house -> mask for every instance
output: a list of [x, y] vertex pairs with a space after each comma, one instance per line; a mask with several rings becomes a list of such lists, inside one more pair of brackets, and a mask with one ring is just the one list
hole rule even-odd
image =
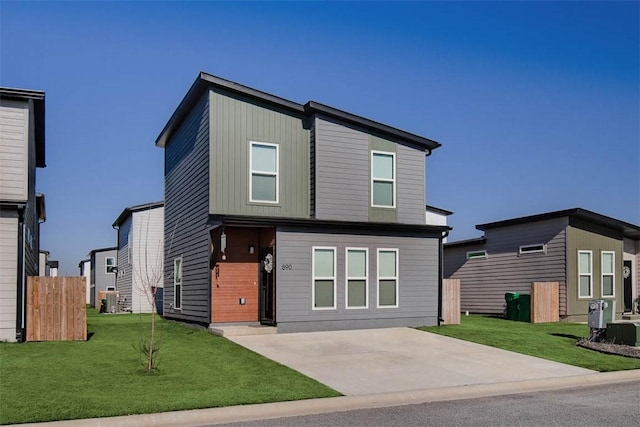
[[[454, 213], [447, 210], [432, 206], [426, 205], [425, 208], [425, 222], [426, 224], [446, 226], [448, 225], [448, 217]], [[443, 237], [443, 243], [447, 243], [447, 237]]]
[[640, 226], [628, 223], [580, 208], [575, 208], [477, 225], [477, 229], [485, 233], [484, 237], [444, 244], [444, 273], [446, 278], [457, 278], [461, 280], [461, 310], [477, 313], [500, 313], [503, 309], [505, 292], [529, 293], [532, 282], [559, 282], [559, 310], [561, 319], [569, 321], [586, 321], [589, 300], [606, 299], [615, 300], [617, 316], [632, 311], [634, 302], [640, 293]]
[[163, 270], [164, 254], [164, 203], [160, 201], [125, 208], [112, 225], [117, 231], [118, 274], [116, 280], [116, 286], [119, 293], [120, 305], [121, 310], [137, 313], [150, 313], [152, 309], [152, 302], [155, 294], [161, 300], [162, 295], [164, 268]]
[[93, 301], [92, 297], [91, 288], [91, 259], [86, 259], [79, 262], [78, 267], [80, 271], [80, 275], [85, 279], [86, 287], [86, 305], [93, 305], [92, 301]]
[[440, 143], [312, 101], [303, 105], [201, 72], [155, 141], [165, 152], [165, 264], [164, 317], [210, 325], [258, 323], [277, 326], [278, 332], [287, 332], [378, 327], [436, 325], [439, 319], [440, 249], [447, 225], [425, 225], [425, 160]]
[[108, 248], [94, 249], [88, 254], [90, 261], [90, 303], [92, 307], [99, 308], [101, 303], [99, 299], [101, 291], [116, 291], [116, 275], [118, 270], [117, 263], [117, 247], [106, 247]]
[[45, 250], [39, 250], [39, 271], [38, 276], [45, 276], [56, 277], [58, 274], [59, 261], [49, 259], [50, 252]]
[[27, 276], [37, 276], [39, 272], [40, 223], [46, 220], [44, 195], [36, 193], [36, 168], [45, 168], [45, 93], [41, 91], [7, 88], [0, 88], [0, 341], [25, 341], [26, 288]]

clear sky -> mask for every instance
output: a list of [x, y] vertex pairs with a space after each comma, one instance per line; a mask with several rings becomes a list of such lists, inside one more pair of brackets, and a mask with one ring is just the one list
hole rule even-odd
[[159, 2], [0, 2], [0, 7], [0, 85], [46, 91], [47, 167], [38, 171], [37, 190], [46, 194], [47, 222], [43, 225], [41, 247], [61, 262], [62, 274], [78, 274], [77, 264], [92, 249], [115, 245], [116, 233], [110, 226], [125, 206], [163, 199], [163, 152], [153, 142], [200, 70], [301, 103], [313, 100], [442, 142], [427, 161], [427, 203], [456, 213], [448, 218], [454, 228], [449, 241], [481, 236], [475, 224], [562, 209], [581, 207], [640, 225], [640, 2], [285, 2], [281, 3]]

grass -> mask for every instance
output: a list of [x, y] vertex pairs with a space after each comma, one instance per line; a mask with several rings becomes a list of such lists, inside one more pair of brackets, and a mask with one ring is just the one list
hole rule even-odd
[[461, 325], [450, 325], [419, 328], [425, 331], [486, 345], [541, 358], [585, 368], [603, 372], [636, 369], [640, 369], [640, 359], [605, 354], [575, 346], [578, 339], [589, 337], [589, 328], [586, 324], [563, 323], [551, 323], [533, 324], [507, 320], [495, 317], [476, 315], [462, 316]]
[[146, 413], [337, 396], [341, 394], [316, 381], [233, 343], [204, 331], [161, 319], [156, 324], [160, 345], [157, 373], [148, 374], [145, 370], [145, 361], [136, 348], [149, 331], [150, 315], [127, 314], [121, 315], [98, 315], [94, 309], [87, 309], [88, 330], [92, 337], [87, 342], [54, 342], [0, 343], [0, 424], [33, 422]]

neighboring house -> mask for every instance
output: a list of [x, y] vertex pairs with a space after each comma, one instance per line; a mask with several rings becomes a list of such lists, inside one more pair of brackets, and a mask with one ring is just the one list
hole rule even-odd
[[21, 89], [0, 88], [0, 341], [25, 341], [26, 286], [27, 276], [37, 276], [39, 272], [40, 223], [46, 220], [44, 195], [36, 193], [36, 168], [45, 168], [45, 92]]
[[58, 273], [59, 262], [54, 260], [49, 260], [50, 251], [40, 250], [39, 255], [39, 276], [44, 276], [57, 277]]
[[505, 302], [504, 297], [505, 292], [530, 293], [531, 282], [559, 282], [560, 318], [569, 321], [585, 321], [590, 299], [615, 299], [617, 313], [631, 312], [634, 301], [640, 293], [640, 226], [628, 223], [580, 208], [576, 208], [478, 225], [477, 229], [485, 232], [485, 236], [481, 238], [449, 243], [444, 246], [444, 272], [446, 278], [457, 278], [461, 280], [461, 310], [477, 313], [501, 313]]
[[303, 105], [201, 72], [155, 142], [165, 150], [165, 280], [164, 316], [170, 318], [206, 324], [258, 322], [277, 326], [280, 332], [400, 326], [436, 325], [439, 319], [441, 278], [439, 272], [441, 241], [449, 226], [425, 224], [425, 159], [440, 143], [311, 101]]
[[80, 276], [84, 277], [86, 285], [86, 304], [93, 305], [92, 300], [91, 294], [92, 296], [91, 289], [91, 259], [87, 259], [79, 262], [78, 266], [80, 270]]
[[112, 225], [117, 230], [118, 254], [118, 272], [116, 283], [119, 294], [121, 310], [137, 313], [150, 313], [152, 309], [151, 299], [153, 295], [154, 288], [158, 288], [155, 295], [161, 297], [163, 285], [164, 265], [164, 203], [160, 201], [125, 208]]
[[102, 291], [116, 291], [117, 257], [117, 247], [108, 247], [110, 248], [95, 249], [90, 252], [88, 256], [90, 260], [90, 272], [91, 276], [90, 283], [90, 303], [92, 307], [100, 307], [99, 294]]
[[[425, 208], [425, 216], [426, 224], [431, 225], [435, 225], [448, 226], [447, 217], [453, 214], [453, 212], [432, 206], [426, 205]], [[447, 237], [443, 238], [443, 243], [447, 243]]]

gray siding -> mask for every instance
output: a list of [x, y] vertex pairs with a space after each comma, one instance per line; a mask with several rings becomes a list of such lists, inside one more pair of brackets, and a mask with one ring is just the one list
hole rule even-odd
[[107, 251], [95, 252], [92, 257], [92, 264], [91, 269], [95, 287], [94, 303], [96, 308], [100, 307], [99, 292], [107, 290], [107, 287], [116, 287], [116, 273], [106, 273], [106, 257], [114, 257], [117, 261], [118, 251], [115, 249]]
[[[502, 313], [505, 302], [504, 293], [509, 292], [530, 293], [531, 283], [535, 281], [556, 281], [560, 283], [561, 295], [561, 315], [566, 308], [566, 291], [563, 298], [563, 290], [566, 290], [566, 218], [559, 218], [550, 220], [486, 230], [486, 245], [477, 244], [455, 247], [444, 247], [444, 277], [461, 279], [461, 310], [476, 313]], [[537, 244], [547, 244], [547, 254], [540, 253], [523, 255], [518, 254], [520, 245]], [[466, 259], [466, 252], [485, 249], [488, 255], [486, 259]]]
[[130, 216], [121, 224], [118, 230], [118, 258], [117, 262], [118, 266], [118, 273], [116, 281], [117, 289], [119, 293], [119, 297], [121, 302], [120, 309], [127, 309], [131, 307], [132, 293], [132, 266], [129, 262], [128, 256], [129, 244], [128, 238], [129, 234], [132, 230], [132, 220]]
[[315, 218], [326, 220], [342, 220], [368, 222], [369, 218], [369, 162], [370, 152], [367, 134], [321, 118], [316, 117], [314, 126], [315, 140]]
[[[426, 237], [361, 234], [344, 234], [336, 231], [318, 230], [298, 230], [291, 228], [278, 228], [276, 239], [276, 278], [277, 284], [276, 311], [278, 331], [285, 332], [376, 327], [436, 325], [437, 321], [438, 293], [438, 238]], [[331, 246], [337, 248], [337, 308], [330, 310], [312, 310], [312, 246]], [[345, 251], [346, 247], [364, 247], [369, 249], [368, 271], [369, 275], [368, 309], [345, 309]], [[399, 308], [377, 308], [377, 252], [378, 248], [397, 248], [399, 252]], [[291, 264], [292, 270], [286, 270], [279, 268], [283, 264]]]
[[8, 210], [0, 208], [0, 341], [16, 341], [17, 291], [17, 265], [18, 255], [17, 251], [18, 227], [18, 220], [15, 210]]
[[[209, 212], [209, 97], [206, 93], [165, 145], [165, 219], [164, 223], [165, 259], [164, 266], [166, 286], [164, 290], [164, 313], [166, 317], [205, 323], [210, 322], [210, 304], [209, 238], [206, 228]], [[173, 283], [173, 260], [183, 256], [183, 275], [182, 310], [173, 309], [174, 294]]]
[[28, 184], [27, 180], [28, 160], [28, 120], [29, 112], [27, 103], [2, 99], [0, 103], [0, 153], [3, 153], [0, 157], [0, 200], [7, 201], [26, 201], [28, 197]]
[[[424, 208], [425, 202], [425, 159], [424, 152], [351, 128], [321, 117], [316, 117], [314, 121], [314, 147], [315, 173], [312, 181], [316, 219], [341, 220], [424, 224], [425, 218]], [[371, 149], [396, 153], [396, 208], [379, 208], [371, 207]]]
[[[250, 215], [307, 218], [310, 216], [309, 151], [309, 131], [305, 128], [303, 118], [284, 113], [229, 96], [221, 92], [210, 91], [211, 150], [209, 154], [210, 160], [210, 210], [212, 214]], [[250, 172], [249, 165], [250, 141], [279, 144], [279, 203], [275, 204], [250, 202], [249, 187]]]

